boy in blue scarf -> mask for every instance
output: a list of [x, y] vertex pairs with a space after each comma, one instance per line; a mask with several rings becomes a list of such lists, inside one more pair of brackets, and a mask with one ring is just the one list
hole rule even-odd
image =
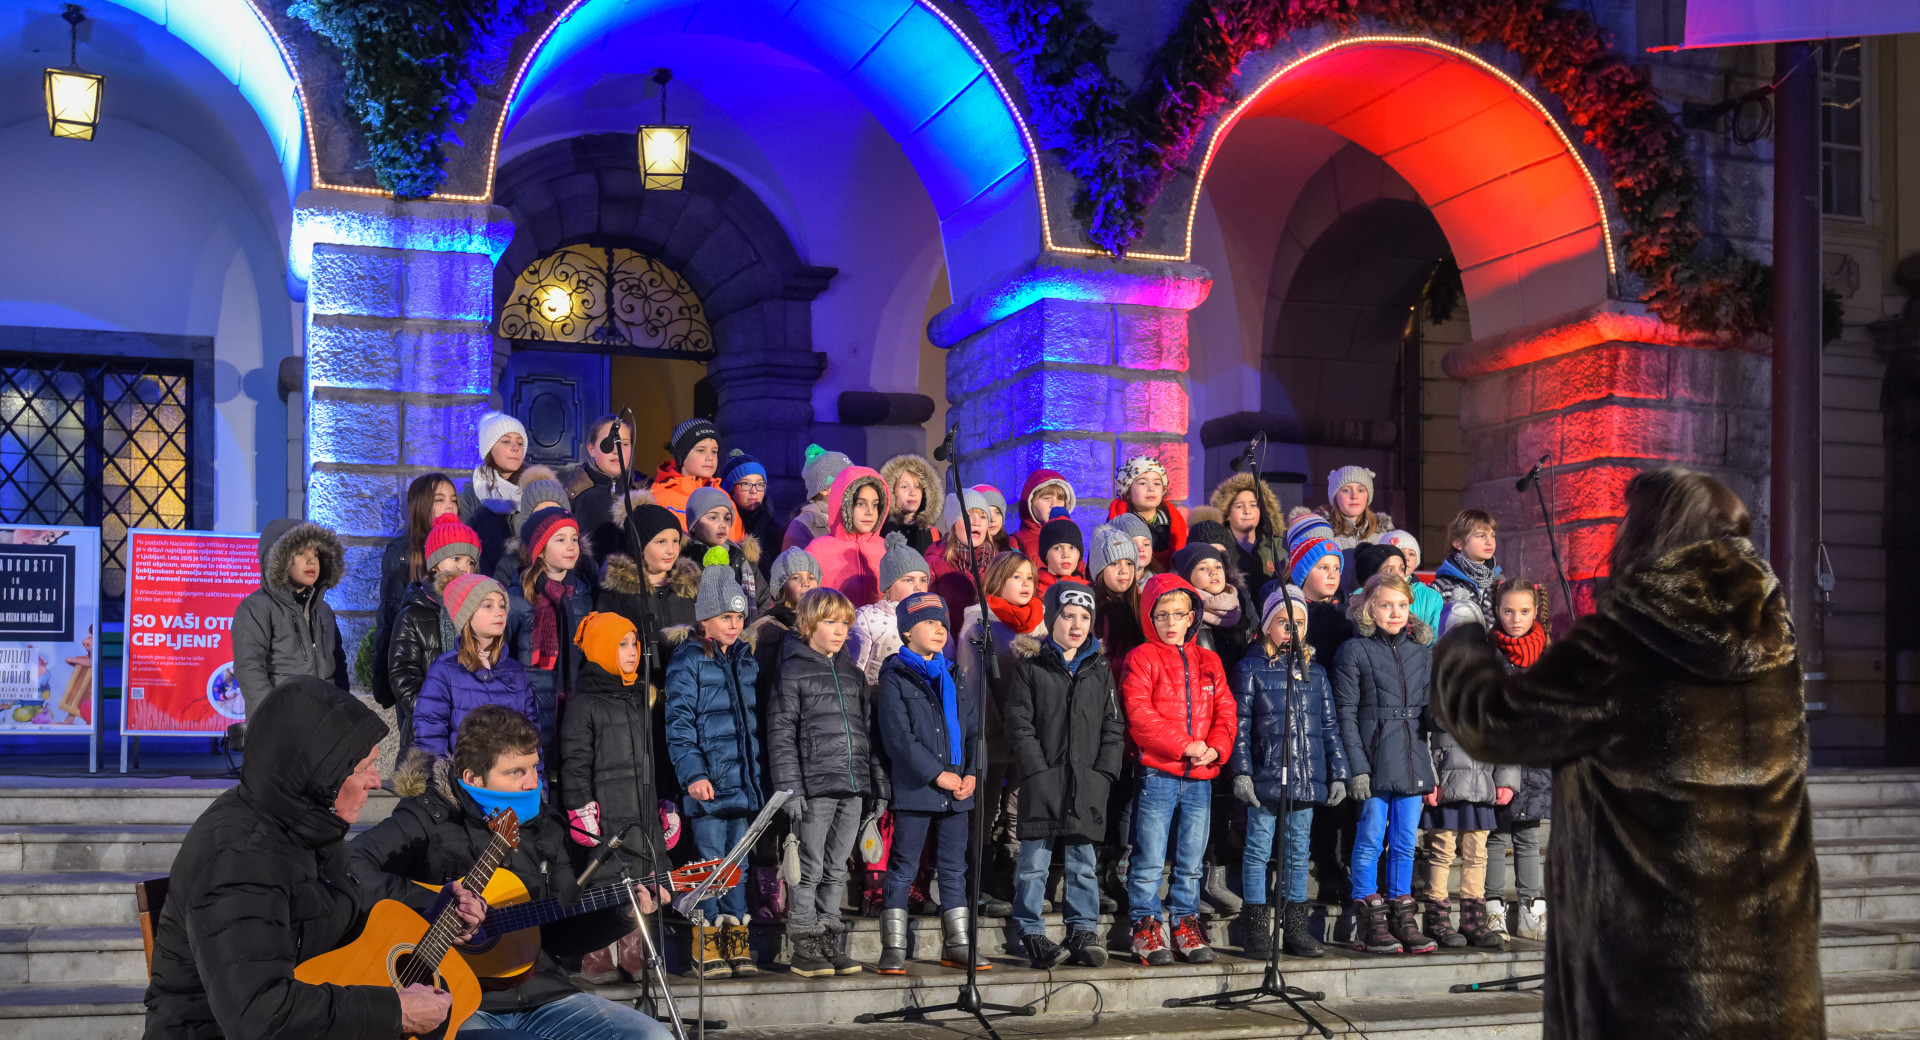
[[[881, 668], [877, 701], [878, 729], [892, 782], [894, 830], [881, 921], [883, 952], [877, 970], [883, 974], [905, 974], [908, 892], [930, 832], [935, 836], [944, 943], [941, 962], [948, 967], [967, 967], [969, 918], [966, 852], [970, 841], [970, 815], [981, 765], [977, 760], [979, 733], [978, 706], [973, 695], [957, 686], [943, 652], [950, 620], [945, 602], [932, 592], [916, 592], [899, 601], [895, 615], [904, 645]], [[980, 956], [977, 967], [988, 971], [992, 964]]]

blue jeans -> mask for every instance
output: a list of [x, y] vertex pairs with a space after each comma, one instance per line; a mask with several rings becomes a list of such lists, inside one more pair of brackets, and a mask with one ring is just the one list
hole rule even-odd
[[1162, 865], [1166, 863], [1169, 844], [1173, 846], [1174, 862], [1167, 907], [1175, 919], [1197, 914], [1205, 851], [1209, 832], [1212, 783], [1208, 780], [1185, 779], [1151, 768], [1144, 768], [1136, 801], [1128, 884], [1130, 915], [1134, 921], [1162, 915], [1163, 908], [1158, 893]]
[[1095, 931], [1099, 909], [1099, 892], [1095, 874], [1096, 858], [1093, 844], [1080, 840], [1052, 839], [1023, 839], [1019, 849], [1011, 916], [1019, 935], [1045, 934], [1045, 926], [1041, 918], [1041, 907], [1052, 859], [1053, 846], [1060, 845], [1063, 852], [1066, 909], [1064, 922], [1069, 930]]
[[[751, 818], [746, 816], [723, 818], [711, 816], [693, 816], [688, 818], [695, 844], [702, 859], [716, 859], [725, 856], [738, 841], [744, 837], [751, 823]], [[736, 885], [716, 897], [705, 900], [698, 907], [706, 914], [709, 925], [718, 924], [718, 916], [731, 916], [744, 925], [750, 919], [743, 885]]]
[[887, 910], [908, 908], [910, 886], [921, 864], [923, 850], [930, 832], [937, 844], [935, 868], [942, 911], [967, 905], [967, 868], [971, 834], [971, 811], [933, 813], [895, 809], [892, 846], [884, 888], [884, 906]]
[[1293, 810], [1286, 818], [1285, 847], [1278, 846], [1280, 815], [1261, 804], [1247, 809], [1247, 835], [1243, 859], [1242, 890], [1246, 904], [1263, 904], [1267, 902], [1267, 868], [1269, 861], [1277, 857], [1282, 863], [1281, 898], [1287, 902], [1306, 902], [1309, 847], [1313, 810], [1311, 805]]
[[1411, 894], [1413, 860], [1422, 801], [1419, 795], [1388, 795], [1369, 798], [1361, 806], [1359, 823], [1353, 852], [1351, 882], [1352, 896], [1356, 901], [1378, 893], [1378, 863], [1384, 838], [1388, 853], [1388, 890], [1386, 894], [1389, 899]]
[[630, 1006], [585, 993], [575, 994], [525, 1010], [494, 1013], [477, 1011], [463, 1023], [456, 1040], [671, 1040], [673, 1034], [668, 1027]]

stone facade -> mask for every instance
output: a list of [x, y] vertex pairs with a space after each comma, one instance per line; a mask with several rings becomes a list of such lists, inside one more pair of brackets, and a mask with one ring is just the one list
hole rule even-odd
[[347, 579], [330, 594], [350, 655], [374, 621], [383, 548], [404, 525], [404, 497], [407, 483], [425, 472], [442, 471], [461, 479], [476, 463], [476, 426], [493, 390], [491, 335], [494, 266], [513, 231], [508, 213], [499, 207], [429, 202], [404, 203], [329, 190], [302, 193], [295, 219], [296, 270], [308, 271], [305, 379], [307, 518], [336, 530], [347, 548]]

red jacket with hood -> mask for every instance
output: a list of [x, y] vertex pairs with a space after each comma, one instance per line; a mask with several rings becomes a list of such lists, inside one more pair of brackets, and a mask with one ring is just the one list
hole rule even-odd
[[[830, 486], [827, 496], [829, 535], [812, 540], [805, 548], [820, 563], [820, 585], [837, 589], [858, 608], [878, 601], [882, 594], [879, 584], [880, 565], [887, 549], [881, 529], [890, 510], [890, 494], [887, 485], [875, 470], [862, 466], [849, 466], [841, 471]], [[857, 534], [851, 531], [851, 510], [858, 486], [871, 483], [879, 492], [879, 521], [871, 533]]]
[[[1035, 515], [1032, 506], [1033, 496], [1042, 489], [1051, 485], [1061, 491], [1066, 499], [1065, 506], [1070, 513], [1077, 506], [1077, 497], [1070, 484], [1062, 474], [1049, 469], [1040, 469], [1032, 473], [1026, 481], [1016, 508], [1020, 526], [1012, 535], [1013, 547], [1033, 562], [1036, 573], [1036, 595], [1041, 595], [1058, 579], [1049, 573], [1039, 551], [1039, 540], [1041, 529], [1049, 518]], [[1086, 565], [1084, 555], [1074, 574], [1083, 581], [1087, 579]]]
[[[1126, 654], [1122, 688], [1129, 733], [1144, 766], [1187, 779], [1214, 779], [1232, 754], [1237, 728], [1237, 703], [1218, 655], [1192, 642], [1199, 625], [1200, 595], [1188, 582], [1174, 574], [1158, 574], [1149, 579], [1140, 600], [1139, 614], [1146, 641]], [[1162, 642], [1151, 619], [1155, 604], [1162, 596], [1182, 591], [1190, 599], [1195, 616], [1183, 645]], [[1197, 766], [1183, 756], [1184, 750], [1193, 740], [1203, 740], [1219, 757], [1209, 765]]]

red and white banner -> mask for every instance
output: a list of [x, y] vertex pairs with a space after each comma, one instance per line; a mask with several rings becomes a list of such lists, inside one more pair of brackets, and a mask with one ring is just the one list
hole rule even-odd
[[244, 704], [233, 672], [232, 619], [238, 603], [261, 585], [256, 534], [134, 529], [129, 531], [125, 553], [128, 566], [123, 682], [126, 735], [219, 734], [244, 718]]

